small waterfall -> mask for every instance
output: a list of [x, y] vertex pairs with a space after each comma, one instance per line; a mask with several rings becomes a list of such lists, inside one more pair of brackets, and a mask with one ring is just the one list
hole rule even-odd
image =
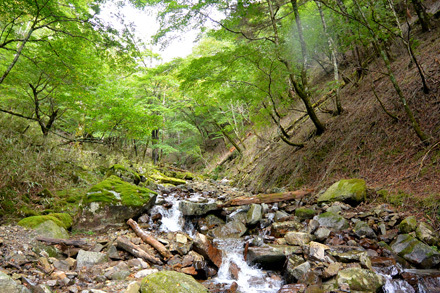
[[[216, 240], [217, 246], [223, 250], [223, 261], [221, 267], [219, 268], [218, 275], [211, 282], [222, 284], [226, 284], [230, 285], [235, 281], [238, 285], [238, 292], [253, 292], [270, 293], [278, 291], [282, 284], [282, 280], [275, 280], [269, 277], [266, 272], [263, 271], [254, 266], [250, 266], [244, 259], [243, 252], [244, 254], [244, 242], [240, 239], [219, 239], [221, 240]], [[238, 280], [234, 280], [231, 275], [230, 268], [234, 263], [239, 270], [238, 275]]]
[[179, 209], [179, 202], [172, 193], [167, 199], [172, 205], [172, 207], [168, 209], [164, 208], [162, 205], [158, 205], [154, 206], [151, 211], [153, 215], [155, 213], [160, 213], [162, 216], [161, 222], [160, 231], [169, 232], [175, 232], [182, 231], [184, 224], [184, 219], [180, 210]]

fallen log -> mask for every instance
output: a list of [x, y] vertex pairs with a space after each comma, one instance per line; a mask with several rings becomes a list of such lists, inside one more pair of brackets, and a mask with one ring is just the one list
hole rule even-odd
[[283, 193], [265, 194], [259, 194], [254, 196], [248, 197], [244, 196], [235, 198], [225, 203], [220, 205], [219, 207], [225, 207], [245, 205], [251, 204], [272, 203], [291, 200], [298, 199], [311, 194], [313, 190], [299, 190], [295, 191], [287, 192]]
[[149, 254], [138, 246], [134, 244], [126, 238], [122, 237], [118, 237], [116, 240], [117, 246], [118, 247], [128, 252], [136, 257], [141, 258], [150, 263], [154, 264], [163, 265], [162, 261], [159, 259]]
[[165, 259], [166, 260], [172, 257], [172, 255], [170, 251], [162, 244], [153, 237], [148, 234], [143, 230], [139, 226], [134, 220], [130, 219], [126, 223], [132, 228], [136, 235], [140, 237], [144, 242], [150, 245], [158, 251]]
[[36, 240], [47, 243], [52, 245], [57, 244], [61, 244], [69, 246], [73, 246], [83, 248], [89, 248], [90, 246], [86, 241], [78, 240], [62, 239], [58, 239], [46, 237], [36, 237]]

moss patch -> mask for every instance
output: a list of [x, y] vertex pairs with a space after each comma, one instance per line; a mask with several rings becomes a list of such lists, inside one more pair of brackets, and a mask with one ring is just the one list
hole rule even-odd
[[89, 204], [87, 203], [97, 202], [113, 204], [121, 204], [125, 206], [141, 206], [147, 202], [148, 202], [151, 196], [157, 193], [149, 189], [133, 185], [126, 182], [120, 179], [119, 177], [112, 175], [103, 181], [97, 184], [90, 189], [85, 196], [82, 203]]
[[54, 222], [59, 226], [64, 228], [67, 229], [71, 227], [73, 222], [72, 218], [69, 214], [63, 213], [52, 213], [54, 214], [50, 214], [41, 216], [34, 216], [28, 217], [23, 219], [18, 222], [18, 225], [28, 228], [32, 228], [33, 229], [44, 222], [50, 220]]
[[350, 179], [346, 180], [341, 180], [335, 183], [324, 192], [318, 199], [318, 203], [339, 201], [344, 202], [351, 204], [358, 204], [366, 199], [366, 184], [364, 180], [360, 179]]
[[312, 209], [308, 208], [297, 208], [295, 211], [295, 216], [296, 216], [302, 219], [309, 219], [313, 218], [316, 213], [316, 211]]
[[106, 178], [114, 175], [119, 177], [123, 180], [129, 182], [135, 183], [136, 185], [140, 183], [141, 182], [141, 178], [139, 174], [133, 170], [130, 169], [125, 167], [124, 166], [119, 164], [116, 164], [109, 168], [109, 169], [106, 174]]
[[177, 185], [186, 184], [186, 181], [181, 179], [169, 177], [165, 176], [161, 174], [153, 174], [149, 177], [156, 181], [160, 182], [160, 183]]

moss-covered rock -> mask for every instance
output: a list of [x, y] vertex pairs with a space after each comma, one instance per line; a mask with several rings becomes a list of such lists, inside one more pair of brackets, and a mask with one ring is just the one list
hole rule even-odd
[[205, 293], [209, 291], [203, 286], [199, 283], [192, 277], [188, 275], [181, 273], [173, 271], [161, 271], [150, 275], [146, 277], [142, 280], [141, 289], [141, 293]]
[[431, 226], [424, 222], [422, 222], [417, 226], [416, 233], [417, 238], [431, 246], [436, 245], [439, 243], [439, 239], [438, 235], [435, 231]]
[[33, 229], [44, 222], [50, 220], [60, 227], [67, 229], [68, 229], [72, 226], [73, 220], [71, 216], [69, 214], [65, 213], [53, 213], [51, 214], [39, 216], [34, 216], [28, 217], [23, 219], [18, 222], [18, 225], [28, 228], [32, 228]]
[[50, 220], [49, 220], [42, 223], [35, 228], [35, 230], [39, 236], [58, 239], [69, 239], [69, 235], [65, 228], [59, 226], [54, 222]]
[[370, 270], [358, 268], [350, 268], [339, 271], [337, 277], [337, 281], [339, 285], [345, 284], [349, 285], [350, 290], [354, 291], [371, 292], [375, 292], [381, 288], [385, 282], [384, 283], [384, 278]]
[[186, 182], [185, 180], [166, 176], [161, 174], [151, 174], [149, 177], [161, 184], [169, 184], [177, 186], [178, 185], [186, 184]]
[[314, 217], [316, 213], [316, 211], [312, 209], [308, 208], [297, 208], [295, 211], [295, 216], [296, 216], [301, 219], [310, 219]]
[[392, 250], [397, 254], [413, 264], [419, 267], [427, 269], [434, 267], [440, 263], [440, 253], [434, 248], [427, 245], [408, 234], [400, 234], [397, 238], [391, 245]]
[[116, 164], [111, 167], [107, 170], [106, 177], [114, 176], [118, 176], [120, 178], [124, 181], [138, 185], [141, 181], [141, 179], [140, 175], [136, 172], [119, 164]]
[[137, 186], [126, 182], [116, 176], [110, 176], [103, 181], [97, 184], [90, 189], [82, 199], [81, 209], [75, 225], [75, 229], [88, 229], [97, 230], [102, 228], [107, 225], [123, 225], [127, 219], [139, 216], [154, 205], [157, 193], [149, 189]]
[[335, 202], [337, 201], [344, 202], [354, 205], [358, 204], [364, 201], [366, 197], [366, 184], [364, 180], [360, 179], [350, 179], [346, 180], [341, 180], [335, 183], [326, 190], [318, 199], [318, 203]]
[[404, 234], [409, 233], [416, 230], [417, 226], [417, 220], [414, 216], [410, 216], [406, 218], [399, 224], [399, 231]]

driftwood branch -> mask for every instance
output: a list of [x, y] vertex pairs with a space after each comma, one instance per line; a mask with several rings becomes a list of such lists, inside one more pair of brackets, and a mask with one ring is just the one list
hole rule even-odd
[[299, 191], [294, 191], [282, 193], [266, 194], [259, 194], [254, 196], [248, 197], [244, 196], [235, 198], [221, 205], [221, 207], [238, 206], [242, 205], [268, 203], [273, 203], [303, 198], [303, 197], [311, 194], [312, 190], [297, 190]]
[[141, 258], [150, 263], [155, 264], [161, 265], [163, 264], [161, 260], [149, 254], [138, 246], [129, 241], [127, 238], [122, 237], [118, 237], [116, 240], [117, 246], [118, 247], [128, 252], [136, 257]]
[[166, 260], [172, 257], [172, 255], [170, 251], [162, 244], [139, 227], [139, 225], [134, 220], [130, 219], [126, 223], [132, 228], [136, 235], [140, 237], [144, 242], [150, 245], [158, 251]]
[[90, 246], [87, 242], [80, 240], [60, 239], [51, 238], [45, 237], [36, 237], [36, 240], [47, 243], [52, 245], [57, 244], [61, 244], [83, 248], [90, 248]]

